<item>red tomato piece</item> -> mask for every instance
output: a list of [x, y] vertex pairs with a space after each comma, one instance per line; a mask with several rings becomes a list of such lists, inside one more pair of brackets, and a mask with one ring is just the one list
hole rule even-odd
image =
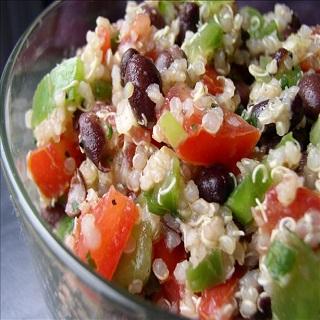
[[203, 129], [195, 130], [194, 134], [189, 132], [189, 136], [177, 149], [177, 154], [182, 160], [195, 165], [211, 165], [217, 163], [223, 163], [233, 167], [236, 162], [242, 158], [248, 156], [252, 153], [254, 148], [260, 137], [260, 133], [259, 130], [249, 124], [239, 116], [225, 110], [223, 123], [218, 133], [212, 134]]
[[165, 241], [165, 240], [162, 236], [162, 238], [153, 244], [153, 259], [160, 258], [166, 263], [170, 274], [172, 274], [177, 264], [178, 263], [186, 259], [187, 259], [187, 255], [185, 251], [184, 247], [182, 243], [170, 251], [167, 247]]
[[277, 193], [275, 187], [273, 187], [266, 193], [265, 200], [265, 206], [266, 208], [265, 213], [268, 220], [266, 223], [261, 226], [264, 231], [271, 233], [281, 219], [285, 217], [290, 217], [296, 220], [300, 218], [310, 209], [315, 209], [320, 211], [320, 195], [311, 190], [303, 187], [297, 189], [296, 197], [294, 201], [287, 207], [280, 203], [277, 197]]
[[68, 189], [71, 178], [73, 176], [74, 170], [65, 167], [65, 161], [68, 157], [72, 157], [75, 161], [77, 166], [79, 166], [82, 160], [83, 156], [80, 151], [78, 143], [74, 136], [66, 133], [62, 135], [60, 141], [57, 143], [49, 143], [47, 146], [39, 148], [30, 152], [27, 158], [27, 167], [34, 181], [43, 195], [48, 198], [57, 198], [63, 194]]
[[217, 95], [223, 93], [224, 89], [224, 85], [222, 81], [217, 79], [218, 75], [215, 69], [209, 66], [206, 66], [206, 71], [202, 79], [204, 83], [207, 87], [210, 94], [215, 95]]
[[100, 235], [100, 243], [93, 249], [88, 247], [88, 242], [85, 232], [82, 228], [82, 221], [89, 214], [81, 214], [78, 223], [78, 228], [75, 233], [75, 253], [84, 261], [88, 262], [88, 253], [96, 266], [96, 271], [106, 279], [111, 280], [130, 236], [132, 229], [138, 218], [138, 210], [133, 201], [119, 192], [112, 186], [111, 186], [107, 194], [102, 197], [94, 208], [90, 211], [94, 217], [94, 222], [96, 230]]
[[232, 302], [235, 293], [240, 279], [243, 274], [243, 270], [237, 270], [230, 279], [227, 280], [227, 282], [206, 290], [203, 292], [199, 308], [200, 319], [211, 320], [228, 320], [233, 317], [230, 315], [223, 314], [223, 306], [227, 304]]
[[99, 26], [98, 29], [97, 34], [98, 32], [98, 37], [103, 40], [101, 47], [102, 53], [103, 51], [102, 59], [102, 63], [105, 63], [105, 59], [106, 53], [109, 48], [111, 48], [111, 39], [110, 32], [107, 28]]

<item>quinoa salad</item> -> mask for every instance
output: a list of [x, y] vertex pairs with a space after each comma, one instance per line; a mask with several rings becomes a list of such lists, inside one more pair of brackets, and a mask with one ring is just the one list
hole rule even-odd
[[40, 214], [67, 248], [105, 279], [171, 312], [193, 319], [272, 319], [309, 320], [320, 318], [320, 27], [301, 24], [297, 14], [284, 4], [276, 4], [273, 11], [263, 14], [252, 7], [242, 7], [234, 1], [160, 1], [137, 2], [128, 1], [124, 18], [112, 23], [104, 17], [97, 17], [95, 29], [87, 32], [85, 46], [78, 49], [75, 56], [65, 59], [42, 78], [35, 91], [31, 108], [26, 114], [26, 124], [33, 132], [37, 144], [27, 155], [28, 174], [37, 187], [40, 197]]

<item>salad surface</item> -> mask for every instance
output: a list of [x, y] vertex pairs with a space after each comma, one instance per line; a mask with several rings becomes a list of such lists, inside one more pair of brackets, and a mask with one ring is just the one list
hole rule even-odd
[[273, 11], [263, 14], [252, 7], [239, 7], [235, 1], [160, 1], [128, 2], [124, 18], [114, 23], [103, 17], [97, 17], [95, 30], [87, 32], [85, 46], [77, 50], [77, 55], [64, 60], [43, 77], [35, 91], [31, 108], [26, 114], [26, 124], [33, 132], [37, 146], [26, 157], [28, 172], [38, 189], [41, 206], [41, 215], [64, 244], [93, 270], [103, 277], [171, 312], [195, 319], [272, 319], [285, 320], [320, 319], [320, 25], [312, 26], [302, 25], [296, 13], [284, 4], [276, 4]]

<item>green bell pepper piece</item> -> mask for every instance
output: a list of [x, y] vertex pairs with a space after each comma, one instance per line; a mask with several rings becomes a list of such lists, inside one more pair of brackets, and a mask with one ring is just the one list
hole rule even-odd
[[278, 240], [275, 240], [271, 245], [266, 258], [266, 265], [273, 279], [280, 280], [280, 278], [284, 276], [291, 271], [294, 265], [296, 258], [296, 252]]
[[207, 288], [221, 283], [225, 280], [225, 275], [224, 270], [222, 253], [219, 249], [215, 249], [215, 250], [201, 261], [197, 266], [193, 268], [189, 268], [186, 273], [187, 279], [189, 286], [193, 292], [201, 292]]
[[237, 186], [228, 199], [225, 205], [230, 208], [236, 220], [240, 222], [244, 226], [250, 224], [252, 220], [252, 215], [251, 208], [256, 205], [256, 199], [262, 200], [266, 192], [271, 185], [272, 181], [269, 170], [265, 166], [265, 169], [261, 168], [257, 170], [254, 179], [252, 174], [248, 174], [238, 186]]
[[159, 215], [163, 215], [169, 213], [177, 215], [178, 205], [179, 200], [183, 187], [183, 181], [180, 172], [180, 164], [178, 159], [175, 156], [172, 161], [172, 167], [169, 173], [163, 182], [152, 190], [144, 193], [144, 197], [146, 201], [149, 211], [155, 214]]
[[55, 233], [60, 240], [63, 241], [64, 241], [65, 237], [72, 232], [74, 224], [74, 218], [72, 218], [68, 216], [64, 216], [58, 223], [56, 230], [55, 228]]
[[144, 285], [149, 278], [151, 270], [152, 250], [152, 229], [149, 221], [143, 221], [136, 225], [135, 225], [131, 235], [136, 242], [135, 250], [131, 253], [123, 253], [116, 271], [114, 275], [112, 280], [119, 285], [126, 288], [131, 284], [133, 280], [138, 279], [142, 281]]
[[105, 101], [111, 101], [112, 91], [112, 85], [110, 81], [107, 81], [100, 79], [96, 80], [95, 80], [92, 85], [93, 94], [94, 94], [96, 100]]
[[313, 319], [319, 319], [320, 315], [320, 257], [308, 246], [293, 233], [287, 230], [285, 231], [285, 240], [281, 235], [281, 239], [273, 240], [279, 242], [276, 245], [272, 244], [267, 255], [267, 267], [272, 277], [271, 290], [271, 299], [273, 319], [284, 320], [288, 319], [292, 320]]
[[161, 130], [171, 146], [174, 148], [178, 147], [180, 143], [184, 141], [187, 137], [188, 136], [186, 132], [181, 125], [172, 114], [169, 110], [163, 114], [161, 116], [158, 122], [159, 126], [160, 126]]
[[318, 118], [315, 123], [314, 123], [310, 132], [310, 142], [314, 145], [316, 145], [320, 143], [320, 116], [318, 116]]
[[211, 21], [202, 25], [196, 33], [189, 39], [185, 41], [182, 46], [182, 50], [186, 53], [189, 63], [194, 63], [200, 57], [198, 56], [203, 56], [209, 60], [212, 58], [216, 50], [221, 47], [222, 43], [223, 31], [219, 25], [215, 21]]
[[[54, 97], [56, 93], [62, 90], [66, 90], [66, 102], [69, 104], [80, 104], [81, 98], [78, 92], [78, 82], [84, 80], [84, 67], [82, 61], [76, 57], [66, 60], [56, 67], [41, 80], [36, 89], [33, 99], [31, 126], [34, 128], [47, 118], [51, 112], [55, 109], [56, 106]], [[78, 81], [73, 84], [71, 83], [74, 81]]]

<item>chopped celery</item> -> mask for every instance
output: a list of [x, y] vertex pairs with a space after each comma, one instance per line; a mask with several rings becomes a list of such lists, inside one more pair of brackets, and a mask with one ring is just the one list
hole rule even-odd
[[55, 230], [55, 232], [58, 238], [62, 241], [64, 241], [65, 237], [72, 232], [74, 223], [74, 219], [68, 216], [64, 216], [59, 222], [57, 227]]
[[187, 138], [187, 134], [180, 123], [175, 118], [170, 111], [163, 113], [158, 122], [161, 129], [161, 130], [165, 136], [171, 146], [175, 148], [182, 142]]
[[188, 269], [186, 274], [188, 283], [190, 287], [193, 292], [201, 292], [207, 288], [221, 283], [225, 280], [225, 275], [224, 270], [222, 253], [219, 249], [215, 249], [215, 250], [201, 261], [196, 267], [192, 268], [192, 267]]
[[271, 287], [271, 293], [272, 313], [274, 319], [283, 320], [288, 319], [292, 320], [309, 319], [319, 319], [320, 311], [320, 260], [318, 255], [307, 245], [293, 233], [285, 229], [274, 241], [279, 242], [276, 245], [272, 244], [267, 255], [266, 264], [268, 270], [272, 278]]
[[294, 138], [292, 132], [289, 132], [289, 133], [282, 137], [280, 142], [277, 144], [276, 148], [278, 148], [282, 146], [286, 146], [284, 145], [288, 142], [292, 142], [298, 145], [299, 145], [298, 141]]
[[252, 215], [251, 208], [256, 206], [256, 199], [261, 201], [272, 182], [269, 170], [262, 164], [254, 170], [252, 174], [248, 174], [243, 180], [235, 189], [227, 200], [226, 205], [228, 207], [232, 210], [234, 217], [244, 226], [252, 222]]
[[133, 280], [138, 279], [142, 281], [144, 285], [149, 278], [151, 269], [152, 247], [152, 231], [150, 223], [147, 221], [143, 221], [136, 225], [135, 225], [131, 235], [135, 243], [135, 248], [133, 252], [129, 253], [123, 253], [120, 261], [112, 280], [116, 283], [123, 287], [127, 288], [131, 284]]
[[97, 101], [98, 100], [105, 101], [109, 101], [111, 100], [112, 92], [112, 85], [110, 81], [107, 81], [99, 79], [100, 80], [95, 80], [93, 84], [92, 85], [93, 93]]
[[175, 157], [172, 161], [172, 168], [163, 182], [152, 190], [144, 193], [144, 197], [146, 201], [149, 211], [155, 214], [160, 215], [164, 214], [169, 213], [176, 215], [177, 214], [178, 206], [179, 199], [183, 188], [183, 183], [182, 178], [180, 173], [180, 169], [179, 160]]
[[204, 57], [209, 60], [212, 58], [217, 48], [221, 47], [222, 43], [223, 31], [219, 25], [215, 21], [211, 21], [202, 25], [196, 33], [189, 39], [185, 40], [182, 46], [182, 50], [186, 53], [189, 62], [192, 63], [196, 62], [198, 58]]
[[296, 253], [292, 249], [288, 247], [278, 240], [275, 240], [271, 245], [268, 252], [266, 259], [266, 265], [271, 275], [274, 279], [279, 280], [283, 276], [284, 276], [291, 271], [294, 265], [296, 257]]
[[310, 142], [314, 145], [316, 145], [320, 143], [320, 116], [318, 116], [318, 118], [316, 122], [314, 123], [310, 132]]
[[38, 85], [33, 98], [31, 123], [33, 128], [34, 128], [48, 117], [48, 115], [56, 108], [55, 95], [61, 91], [65, 91], [66, 95], [66, 102], [69, 104], [76, 104], [80, 103], [81, 99], [80, 95], [78, 93], [78, 83], [84, 79], [84, 67], [82, 61], [77, 57], [66, 60], [52, 70], [49, 74], [45, 75]]

